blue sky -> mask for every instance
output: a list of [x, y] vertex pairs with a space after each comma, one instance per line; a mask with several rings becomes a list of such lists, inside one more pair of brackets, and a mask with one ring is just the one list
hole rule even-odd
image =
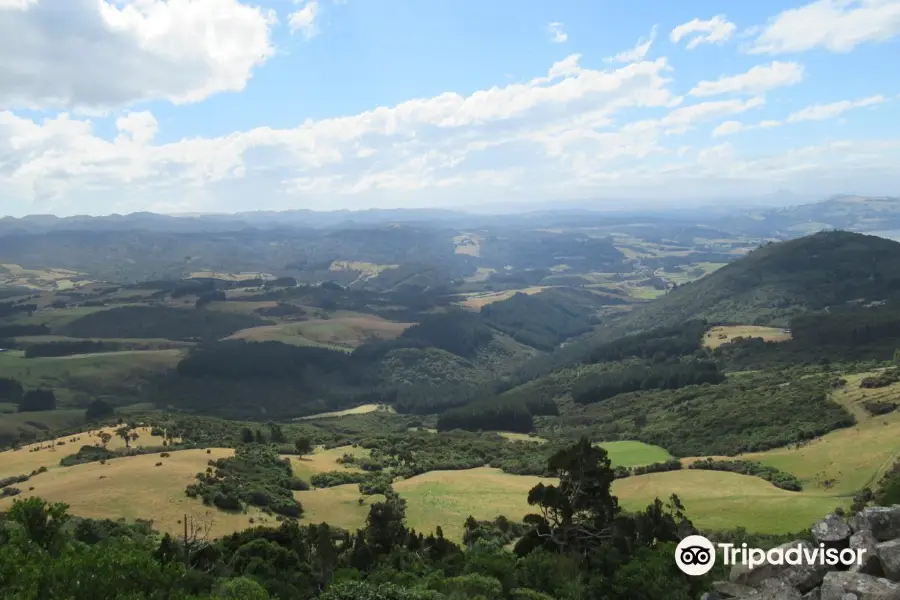
[[631, 198], [670, 207], [697, 201], [740, 202], [787, 190], [809, 197], [846, 193], [900, 196], [900, 0], [763, 1], [736, 3], [690, 1], [376, 0], [116, 0], [0, 0], [0, 55], [14, 58], [0, 62], [0, 214], [102, 214], [150, 210], [165, 212], [227, 212], [258, 209], [465, 206], [518, 202], [582, 201], [600, 207]]

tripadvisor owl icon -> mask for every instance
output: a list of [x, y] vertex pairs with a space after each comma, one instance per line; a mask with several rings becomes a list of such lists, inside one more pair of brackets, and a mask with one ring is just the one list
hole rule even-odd
[[715, 547], [707, 538], [697, 535], [692, 535], [683, 539], [676, 548], [675, 553], [676, 564], [682, 572], [693, 577], [703, 575], [710, 571], [715, 564], [716, 554]]

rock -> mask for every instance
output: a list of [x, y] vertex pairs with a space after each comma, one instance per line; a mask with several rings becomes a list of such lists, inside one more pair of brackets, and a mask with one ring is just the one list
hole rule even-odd
[[832, 514], [826, 517], [812, 526], [811, 532], [815, 540], [820, 543], [823, 543], [830, 547], [838, 547], [842, 545], [846, 547], [846, 541], [851, 537], [852, 533], [850, 526], [838, 515]]
[[701, 596], [701, 600], [723, 600], [723, 597], [718, 594], [714, 592], [707, 592], [709, 593], [705, 593]]
[[712, 584], [713, 589], [718, 593], [719, 597], [724, 598], [744, 598], [755, 592], [754, 588], [748, 586], [742, 585], [728, 581], [717, 581]]
[[880, 577], [885, 575], [878, 556], [877, 543], [870, 530], [863, 530], [851, 535], [849, 542], [849, 547], [857, 551], [864, 551], [862, 565], [852, 565], [849, 569], [850, 572], [856, 572]]
[[805, 594], [802, 596], [802, 600], [821, 600], [821, 592], [820, 588], [816, 588]]
[[900, 538], [900, 504], [889, 507], [866, 507], [850, 520], [850, 526], [855, 533], [865, 530], [870, 530], [877, 541], [882, 542], [894, 539]]
[[762, 582], [756, 591], [751, 595], [742, 597], [748, 600], [803, 600], [801, 594], [788, 582], [780, 578], [768, 579]]
[[900, 600], [900, 585], [883, 578], [877, 578], [867, 574], [833, 571], [825, 575], [821, 588], [821, 600]]
[[900, 539], [879, 543], [876, 546], [876, 552], [885, 577], [892, 580], [896, 580], [900, 579]]
[[[777, 565], [765, 563], [750, 569], [748, 565], [740, 564], [733, 565], [729, 576], [730, 582], [752, 587], [758, 587], [764, 581], [768, 579], [781, 579], [793, 586], [802, 593], [810, 591], [821, 583], [825, 574], [828, 570], [827, 565], [791, 565], [787, 564]], [[782, 551], [799, 547], [807, 551], [812, 552], [814, 548], [808, 541], [798, 540], [776, 547]]]

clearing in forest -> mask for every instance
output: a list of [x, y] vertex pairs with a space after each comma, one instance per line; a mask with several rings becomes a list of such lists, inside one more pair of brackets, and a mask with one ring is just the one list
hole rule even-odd
[[734, 325], [732, 326], [717, 326], [712, 328], [704, 335], [703, 344], [706, 348], [714, 349], [730, 342], [737, 338], [760, 338], [769, 342], [781, 342], [791, 340], [791, 335], [788, 331], [781, 328], [746, 325]]
[[670, 453], [661, 447], [637, 441], [626, 440], [624, 441], [602, 442], [595, 444], [606, 450], [613, 466], [633, 467], [668, 461], [673, 458]]

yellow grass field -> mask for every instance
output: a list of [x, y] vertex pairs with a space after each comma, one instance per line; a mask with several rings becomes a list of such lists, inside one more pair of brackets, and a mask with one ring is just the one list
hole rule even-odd
[[15, 264], [0, 264], [0, 286], [20, 287], [43, 291], [66, 290], [88, 285], [93, 282], [86, 279], [84, 274], [72, 270], [52, 268], [35, 270], [27, 269]]
[[357, 261], [352, 261], [336, 260], [331, 263], [329, 270], [334, 271], [355, 271], [361, 273], [356, 281], [364, 281], [376, 277], [386, 270], [395, 269], [400, 265], [392, 264], [381, 264]]
[[394, 408], [387, 405], [373, 404], [365, 404], [354, 408], [342, 410], [315, 414], [297, 418], [296, 420], [308, 420], [330, 418], [337, 418], [350, 415], [356, 415], [367, 414], [375, 412], [395, 413]]
[[455, 253], [478, 257], [480, 256], [480, 244], [482, 240], [480, 236], [473, 234], [462, 234], [453, 238], [453, 241], [455, 245]]
[[511, 441], [520, 441], [538, 443], [542, 444], [547, 442], [547, 439], [537, 436], [531, 436], [527, 434], [511, 432], [498, 432], [499, 435]]
[[[106, 432], [113, 436], [107, 445], [107, 449], [114, 450], [125, 446], [124, 440], [115, 435], [116, 427], [96, 429], [24, 446], [18, 450], [9, 450], [0, 452], [0, 478], [30, 473], [42, 467], [49, 469], [65, 469], [58, 464], [62, 458], [75, 453], [84, 445], [101, 445], [100, 433]], [[138, 439], [130, 443], [135, 447], [162, 446], [163, 437], [151, 435], [151, 429], [147, 427], [140, 427], [135, 430], [139, 435]], [[32, 450], [39, 447], [38, 451]]]
[[468, 294], [466, 299], [459, 304], [468, 309], [477, 311], [489, 304], [505, 300], [511, 297], [517, 293], [522, 293], [530, 295], [536, 294], [553, 286], [534, 286], [521, 289], [498, 292], [478, 293]]
[[[39, 475], [20, 485], [21, 497], [39, 496], [49, 501], [64, 502], [70, 506], [69, 512], [74, 515], [97, 518], [152, 519], [154, 527], [164, 532], [177, 533], [184, 528], [179, 522], [187, 514], [198, 520], [210, 520], [212, 536], [221, 536], [250, 526], [249, 518], [261, 516], [254, 509], [245, 514], [232, 514], [205, 507], [200, 500], [188, 498], [184, 493], [185, 487], [195, 481], [195, 474], [205, 470], [208, 460], [230, 456], [233, 451], [229, 449], [212, 449], [210, 455], [202, 450], [188, 450], [173, 452], [167, 459], [154, 454], [114, 459], [102, 465], [98, 462], [51, 470]], [[7, 510], [14, 499], [0, 499], [0, 511]], [[159, 467], [154, 466], [158, 462], [164, 463]]]
[[256, 273], [252, 272], [242, 273], [230, 273], [209, 271], [191, 272], [188, 278], [212, 279], [216, 279], [235, 282], [259, 279], [268, 280], [275, 279], [274, 275], [267, 273]]
[[338, 471], [361, 472], [357, 467], [346, 467], [336, 461], [345, 454], [351, 454], [360, 458], [369, 456], [370, 451], [360, 447], [345, 446], [326, 450], [321, 447], [317, 447], [312, 454], [301, 457], [293, 455], [285, 456], [290, 459], [294, 475], [302, 479], [307, 480], [314, 474], [332, 471]]
[[784, 332], [781, 328], [745, 325], [739, 325], [737, 326], [717, 326], [710, 329], [704, 336], [703, 341], [703, 345], [708, 348], [713, 349], [730, 342], [739, 337], [748, 338], [761, 338], [766, 341], [773, 342], [779, 342], [791, 340], [791, 334]]
[[318, 319], [245, 329], [237, 332], [226, 339], [242, 339], [256, 341], [276, 341], [301, 346], [320, 346], [341, 349], [350, 349], [355, 348], [371, 339], [394, 339], [403, 333], [413, 323], [397, 323], [372, 315], [363, 316], [339, 316], [329, 319]]

